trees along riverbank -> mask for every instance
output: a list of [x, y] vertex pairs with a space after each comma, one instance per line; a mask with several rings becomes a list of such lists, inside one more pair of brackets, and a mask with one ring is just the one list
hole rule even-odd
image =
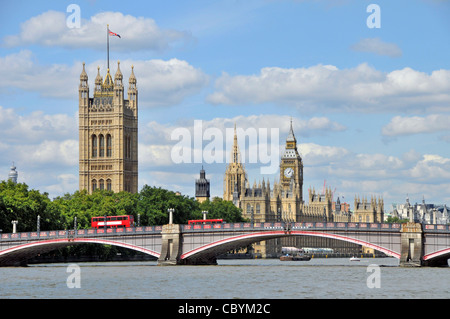
[[[145, 185], [139, 193], [132, 194], [128, 192], [115, 193], [107, 190], [97, 190], [90, 194], [83, 190], [50, 199], [47, 192], [42, 193], [37, 190], [31, 189], [24, 183], [14, 183], [10, 181], [1, 181], [0, 186], [0, 229], [5, 233], [12, 232], [12, 220], [18, 220], [17, 232], [37, 231], [37, 220], [39, 215], [40, 230], [74, 229], [75, 216], [77, 221], [77, 229], [86, 229], [91, 227], [91, 218], [97, 216], [133, 215], [137, 224], [139, 215], [140, 226], [153, 225], [162, 225], [168, 223], [168, 208], [174, 208], [173, 223], [186, 224], [189, 219], [203, 219], [202, 211], [208, 211], [208, 218], [222, 218], [228, 222], [240, 222], [245, 221], [242, 217], [242, 212], [230, 202], [217, 197], [199, 204], [194, 198], [161, 188]], [[106, 256], [113, 256], [122, 252], [119, 248], [107, 246], [102, 248], [97, 245], [81, 245], [61, 249], [58, 254], [69, 255], [98, 254]]]

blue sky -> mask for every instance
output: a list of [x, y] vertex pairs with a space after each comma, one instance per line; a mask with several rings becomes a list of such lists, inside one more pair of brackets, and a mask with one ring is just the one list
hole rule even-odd
[[[383, 196], [386, 210], [392, 202], [404, 203], [407, 194], [412, 202], [424, 200], [431, 203], [450, 203], [450, 19], [450, 2], [434, 0], [392, 1], [331, 0], [161, 1], [92, 1], [15, 1], [2, 4], [0, 38], [0, 170], [6, 179], [12, 160], [16, 163], [21, 181], [54, 197], [78, 189], [78, 130], [77, 123], [79, 74], [85, 61], [91, 89], [98, 65], [104, 77], [106, 66], [106, 22], [121, 38], [110, 38], [110, 66], [114, 74], [120, 59], [124, 81], [128, 79], [133, 63], [139, 91], [139, 188], [146, 184], [179, 191], [194, 196], [194, 183], [201, 167], [200, 163], [175, 164], [170, 154], [177, 142], [170, 137], [176, 128], [185, 128], [193, 133], [194, 120], [202, 120], [203, 129], [214, 128], [224, 132], [235, 125], [244, 129], [278, 129], [281, 150], [288, 132], [291, 117], [304, 164], [304, 194], [310, 186], [321, 191], [324, 183], [352, 205], [355, 196]], [[222, 197], [225, 163], [203, 163], [214, 195]], [[261, 175], [261, 163], [246, 163], [250, 185], [263, 179], [273, 182], [279, 174]], [[80, 7], [81, 28], [70, 29], [67, 24], [67, 8], [72, 2]], [[377, 4], [380, 9], [381, 28], [368, 28], [369, 4]], [[253, 150], [250, 142], [241, 148]]]

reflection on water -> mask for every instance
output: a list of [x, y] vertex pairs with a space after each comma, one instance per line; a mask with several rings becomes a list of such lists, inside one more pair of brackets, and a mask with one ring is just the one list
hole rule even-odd
[[[450, 278], [450, 268], [408, 268], [398, 267], [398, 260], [393, 258], [371, 258], [363, 259], [359, 262], [351, 262], [347, 259], [329, 258], [331, 259], [313, 259], [309, 261], [280, 261], [276, 259], [236, 260], [219, 260], [219, 266], [157, 266], [155, 262], [85, 263], [79, 263], [81, 287], [69, 289], [67, 285], [68, 277], [73, 274], [67, 271], [68, 264], [57, 264], [35, 265], [23, 268], [0, 268], [0, 276], [2, 280], [0, 298], [183, 298], [227, 298], [268, 298], [272, 299], [285, 298], [450, 298], [450, 286], [445, 278]], [[367, 282], [372, 272], [368, 271], [368, 266], [373, 264], [380, 265], [379, 270], [380, 288], [369, 288]]]

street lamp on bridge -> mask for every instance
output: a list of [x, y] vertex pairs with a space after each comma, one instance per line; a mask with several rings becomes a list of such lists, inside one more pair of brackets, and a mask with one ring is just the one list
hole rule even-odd
[[173, 224], [173, 214], [175, 210], [173, 208], [169, 208], [168, 210], [169, 216], [169, 224]]

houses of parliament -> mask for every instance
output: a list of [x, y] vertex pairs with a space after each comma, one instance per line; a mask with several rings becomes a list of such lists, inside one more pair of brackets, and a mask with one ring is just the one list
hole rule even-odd
[[93, 98], [89, 94], [88, 76], [86, 72], [84, 63], [80, 77], [79, 92], [79, 190], [87, 190], [90, 194], [97, 189], [111, 190], [115, 192], [126, 191], [134, 193], [138, 192], [138, 93], [136, 85], [136, 78], [132, 67], [128, 82], [127, 99], [125, 99], [124, 93], [123, 76], [118, 61], [116, 73], [113, 80], [108, 67], [104, 80], [101, 75], [99, 66], [95, 80]]
[[[230, 162], [227, 166], [224, 177], [224, 190], [223, 199], [231, 201], [242, 210], [244, 217], [254, 222], [306, 222], [310, 221], [323, 222], [331, 221], [338, 222], [382, 222], [384, 217], [384, 199], [372, 197], [369, 201], [365, 198], [355, 197], [354, 206], [354, 211], [351, 213], [340, 204], [339, 199], [334, 204], [331, 189], [326, 189], [322, 195], [313, 189], [308, 189], [308, 204], [305, 203], [303, 196], [303, 162], [297, 148], [297, 141], [294, 134], [291, 121], [288, 135], [286, 139], [284, 152], [282, 154], [280, 164], [279, 180], [274, 182], [273, 187], [268, 181], [263, 180], [250, 186], [244, 165], [241, 161], [240, 153], [235, 129], [234, 140]], [[280, 245], [301, 247], [305, 244], [300, 242], [301, 238], [284, 238], [280, 240], [271, 240], [254, 244], [254, 251], [263, 255], [268, 255], [280, 250]]]
[[[79, 85], [79, 189], [91, 193], [97, 189], [111, 190], [115, 192], [126, 191], [134, 193], [138, 192], [138, 93], [133, 66], [128, 81], [127, 100], [125, 96], [122, 74], [119, 61], [113, 80], [108, 67], [105, 77], [102, 77], [98, 68], [92, 98], [89, 93], [88, 77], [84, 62]], [[285, 144], [285, 149], [281, 156], [279, 180], [273, 183], [263, 180], [250, 186], [244, 166], [242, 162], [235, 128], [231, 159], [225, 170], [223, 199], [231, 201], [242, 210], [243, 217], [254, 222], [304, 222], [308, 221], [375, 222], [383, 222], [383, 198], [360, 199], [355, 197], [354, 210], [352, 214], [346, 209], [342, 209], [339, 200], [334, 204], [331, 189], [326, 189], [322, 195], [314, 190], [308, 189], [308, 204], [305, 203], [303, 195], [303, 161], [297, 149], [297, 141], [294, 134], [291, 121], [288, 135]], [[284, 239], [261, 242], [254, 245], [254, 250], [266, 256], [279, 250], [280, 244], [300, 247], [299, 238]], [[210, 197], [209, 183], [202, 168], [200, 179], [196, 180], [196, 197], [200, 202]]]

